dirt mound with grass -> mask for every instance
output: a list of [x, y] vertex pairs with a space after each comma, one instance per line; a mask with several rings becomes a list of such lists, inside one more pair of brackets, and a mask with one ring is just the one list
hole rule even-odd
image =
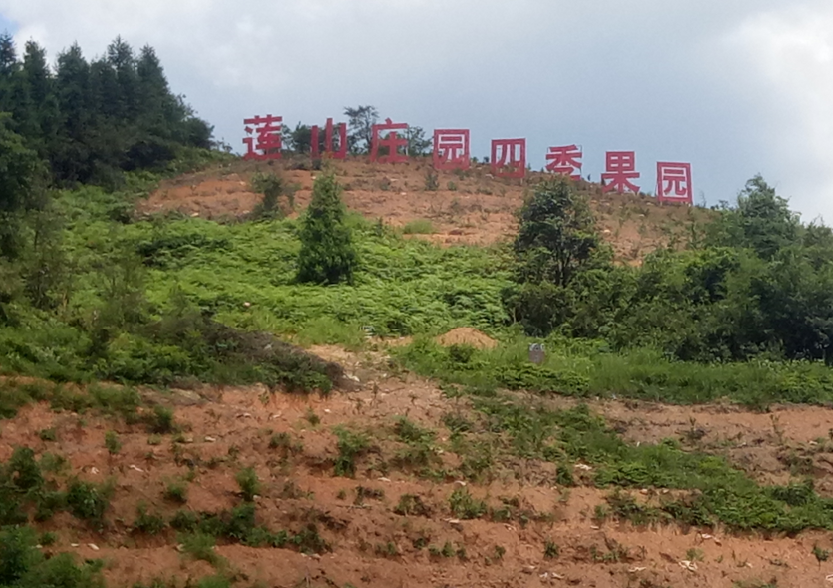
[[472, 328], [458, 328], [447, 332], [436, 339], [438, 343], [444, 346], [459, 345], [469, 345], [481, 349], [493, 349], [498, 345], [498, 341], [492, 338], [483, 332]]

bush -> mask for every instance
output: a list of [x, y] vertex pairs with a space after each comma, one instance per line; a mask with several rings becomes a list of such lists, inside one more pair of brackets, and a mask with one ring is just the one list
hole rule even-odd
[[78, 518], [92, 522], [100, 528], [104, 526], [104, 516], [109, 506], [109, 500], [112, 493], [112, 488], [108, 486], [98, 486], [91, 483], [75, 480], [68, 487], [66, 500], [71, 513]]
[[148, 535], [156, 535], [163, 531], [166, 526], [164, 519], [156, 513], [149, 513], [147, 505], [143, 504], [138, 504], [136, 512], [136, 517], [133, 526], [134, 533], [140, 533]]
[[342, 427], [337, 427], [334, 431], [337, 438], [337, 445], [339, 454], [336, 459], [334, 472], [336, 476], [351, 477], [355, 476], [357, 466], [356, 462], [358, 458], [366, 454], [370, 447], [370, 441], [367, 436], [361, 433], [348, 430]]
[[110, 430], [105, 433], [105, 446], [108, 450], [111, 455], [114, 455], [119, 453], [121, 449], [122, 445], [118, 435], [115, 431]]
[[236, 474], [235, 478], [240, 488], [243, 499], [248, 502], [252, 502], [255, 496], [260, 492], [261, 486], [260, 482], [254, 468], [250, 467], [247, 467]]

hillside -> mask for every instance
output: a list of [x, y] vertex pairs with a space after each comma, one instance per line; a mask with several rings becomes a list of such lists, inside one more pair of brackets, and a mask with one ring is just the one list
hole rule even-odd
[[[393, 227], [404, 228], [413, 221], [431, 220], [428, 233], [414, 236], [445, 246], [457, 244], [488, 245], [511, 240], [517, 231], [516, 214], [527, 191], [547, 175], [535, 172], [523, 181], [498, 179], [491, 176], [489, 165], [479, 164], [464, 172], [437, 172], [436, 189], [426, 189], [427, 175], [434, 172], [429, 158], [391, 165], [369, 164], [362, 157], [345, 161], [331, 161], [327, 165], [334, 170], [344, 189], [344, 200], [350, 210], [356, 211], [372, 221], [379, 219]], [[150, 215], [173, 210], [211, 220], [239, 218], [251, 212], [263, 196], [252, 191], [250, 179], [257, 170], [281, 170], [288, 182], [297, 185], [296, 201], [299, 213], [308, 204], [314, 177], [321, 172], [293, 168], [309, 167], [307, 159], [290, 157], [288, 161], [276, 162], [272, 165], [238, 161], [162, 182], [158, 189], [139, 205], [139, 212]], [[643, 195], [603, 193], [600, 186], [581, 181], [577, 184], [578, 192], [588, 197], [597, 220], [598, 230], [613, 247], [618, 261], [636, 264], [646, 255], [660, 246], [685, 244], [695, 230], [710, 219], [709, 210], [673, 205], [659, 205], [654, 198]]]
[[[352, 282], [323, 286], [296, 281], [300, 229], [315, 179], [329, 170], [306, 170], [301, 160], [258, 165], [216, 156], [203, 170], [167, 179], [129, 174], [127, 189], [111, 192], [89, 186], [55, 193], [52, 212], [65, 221], [47, 248], [37, 244], [14, 268], [27, 286], [7, 289], [0, 353], [4, 375], [0, 383], [0, 575], [0, 585], [33, 588], [54, 575], [71, 588], [91, 586], [102, 577], [110, 588], [336, 587], [341, 588], [550, 586], [667, 588], [713, 586], [753, 588], [821, 586], [830, 581], [833, 520], [833, 371], [823, 362], [784, 358], [771, 349], [748, 360], [684, 361], [650, 340], [657, 333], [681, 337], [683, 351], [710, 308], [733, 313], [729, 299], [748, 306], [746, 279], [759, 280], [766, 263], [740, 247], [684, 248], [724, 215], [702, 209], [655, 205], [648, 197], [605, 195], [593, 184], [575, 186], [595, 212], [598, 233], [614, 248], [617, 264], [586, 269], [591, 288], [579, 290], [575, 316], [564, 320], [597, 328], [595, 338], [557, 330], [532, 338], [516, 323], [506, 299], [517, 263], [505, 247], [518, 234], [515, 212], [543, 178], [535, 173], [524, 185], [492, 179], [485, 168], [437, 177], [437, 190], [426, 189], [428, 163], [375, 167], [356, 160], [331, 165], [352, 215], [346, 219], [361, 263]], [[263, 198], [251, 186], [263, 171], [274, 172], [294, 191], [295, 207], [288, 219], [252, 216]], [[594, 292], [619, 289], [630, 297], [609, 317]], [[528, 345], [544, 342], [547, 355], [540, 366], [528, 361]], [[653, 320], [657, 328], [636, 341], [639, 323]], [[601, 324], [634, 319], [617, 333]], [[645, 258], [660, 245], [680, 252]], [[822, 239], [812, 261], [823, 267]], [[72, 280], [61, 281], [63, 266], [72, 266]]]

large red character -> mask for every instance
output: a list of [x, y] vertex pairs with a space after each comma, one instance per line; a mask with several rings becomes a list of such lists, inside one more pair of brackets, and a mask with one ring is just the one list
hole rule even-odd
[[689, 204], [693, 203], [691, 163], [657, 162], [657, 198], [659, 202], [683, 202]]
[[[338, 145], [338, 150], [334, 149], [333, 141], [334, 127], [332, 118], [328, 118], [326, 124], [325, 131], [324, 154], [334, 159], [345, 159], [347, 152], [347, 126], [344, 122], [338, 125], [339, 136]], [[316, 125], [311, 128], [311, 148], [312, 158], [316, 159], [320, 157], [319, 134], [319, 127]]]
[[[408, 160], [407, 153], [407, 149], [408, 143], [407, 138], [400, 137], [398, 131], [407, 130], [409, 126], [405, 123], [393, 123], [389, 117], [384, 124], [374, 124], [372, 127], [372, 145], [370, 158], [371, 162], [392, 163], [404, 162]], [[387, 147], [387, 154], [380, 156], [379, 151], [383, 147]], [[387, 132], [384, 138], [381, 134]]]
[[523, 178], [526, 170], [526, 144], [525, 139], [501, 139], [492, 141], [492, 147], [491, 162], [492, 174], [497, 177], [518, 178]]
[[459, 129], [439, 129], [434, 131], [434, 142], [433, 161], [435, 169], [440, 170], [470, 169], [470, 131]]
[[606, 172], [602, 174], [602, 179], [605, 184], [603, 190], [605, 192], [616, 190], [619, 194], [624, 193], [626, 188], [634, 193], [639, 193], [639, 188], [629, 180], [640, 178], [640, 174], [635, 171], [635, 152], [631, 151], [606, 152]]
[[547, 171], [554, 172], [561, 175], [568, 176], [575, 180], [582, 178], [580, 174], [582, 167], [582, 152], [575, 144], [567, 146], [550, 147], [545, 159], [549, 162], [546, 166]]
[[281, 137], [282, 117], [268, 115], [264, 117], [258, 116], [244, 120], [245, 132], [249, 135], [256, 134], [256, 138], [251, 136], [243, 139], [243, 143], [248, 147], [244, 159], [264, 160], [281, 158], [282, 141]]

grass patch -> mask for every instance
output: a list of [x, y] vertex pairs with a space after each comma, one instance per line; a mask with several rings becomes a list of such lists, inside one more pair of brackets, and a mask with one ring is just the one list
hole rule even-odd
[[432, 221], [425, 219], [417, 219], [407, 223], [403, 228], [403, 234], [407, 235], [420, 234], [434, 234], [436, 231]]
[[337, 438], [338, 456], [335, 461], [334, 472], [336, 476], [349, 477], [355, 477], [357, 465], [357, 460], [368, 453], [371, 446], [369, 437], [363, 433], [355, 431], [339, 426], [333, 431]]
[[742, 363], [706, 364], [673, 360], [651, 349], [635, 349], [612, 353], [604, 342], [563, 338], [553, 335], [544, 342], [547, 352], [544, 363], [536, 365], [529, 362], [527, 348], [530, 343], [540, 341], [521, 337], [493, 349], [470, 349], [465, 355], [439, 345], [432, 339], [418, 336], [411, 345], [392, 350], [405, 367], [426, 376], [436, 378], [446, 383], [492, 390], [499, 388], [583, 397], [619, 397], [679, 404], [695, 404], [727, 399], [759, 410], [777, 402], [826, 404], [833, 402], [833, 370], [818, 362], [776, 362], [757, 360]]

